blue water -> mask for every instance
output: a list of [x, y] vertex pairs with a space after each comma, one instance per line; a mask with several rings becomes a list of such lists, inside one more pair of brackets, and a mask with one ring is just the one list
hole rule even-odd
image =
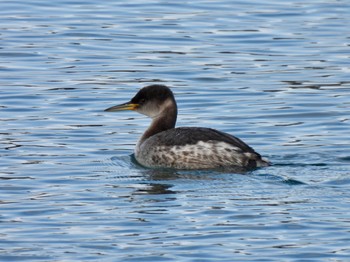
[[[349, 140], [350, 90], [350, 2], [346, 0], [330, 1], [228, 1], [131, 1], [63, 0], [51, 1], [0, 1], [0, 261], [347, 261], [350, 256], [350, 144]], [[244, 174], [208, 171], [178, 171], [145, 169], [135, 164], [131, 156], [137, 140], [149, 123], [149, 119], [134, 112], [104, 113], [106, 107], [128, 101], [141, 87], [152, 83], [161, 83], [171, 86], [177, 98], [179, 109], [178, 126], [201, 126], [212, 127], [238, 136], [275, 164]]]

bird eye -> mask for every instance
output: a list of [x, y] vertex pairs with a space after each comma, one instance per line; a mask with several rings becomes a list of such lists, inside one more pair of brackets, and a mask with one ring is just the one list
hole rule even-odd
[[139, 104], [144, 104], [146, 100], [144, 99], [140, 99]]

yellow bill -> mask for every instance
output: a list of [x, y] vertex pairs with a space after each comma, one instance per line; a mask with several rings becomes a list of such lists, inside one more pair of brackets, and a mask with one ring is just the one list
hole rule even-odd
[[109, 112], [121, 111], [128, 110], [135, 110], [139, 105], [140, 104], [130, 103], [132, 102], [128, 102], [120, 105], [113, 106], [104, 110], [104, 111]]

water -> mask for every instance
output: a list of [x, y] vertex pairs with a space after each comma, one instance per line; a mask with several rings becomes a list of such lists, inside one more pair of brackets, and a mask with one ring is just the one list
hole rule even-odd
[[[346, 261], [350, 255], [350, 193], [349, 93], [350, 89], [349, 2], [344, 0], [334, 1], [201, 1], [176, 2], [170, 1], [48, 1], [30, 0], [26, 1], [1, 1], [0, 22], [0, 121], [0, 191], [0, 261], [282, 261]], [[211, 126], [240, 137], [273, 162], [274, 166], [243, 174], [208, 171], [173, 171], [145, 169], [135, 164], [131, 156], [135, 144], [150, 120], [133, 112], [104, 113], [105, 108], [128, 100], [141, 87], [151, 83], [162, 83], [173, 87], [179, 106], [178, 126]]]

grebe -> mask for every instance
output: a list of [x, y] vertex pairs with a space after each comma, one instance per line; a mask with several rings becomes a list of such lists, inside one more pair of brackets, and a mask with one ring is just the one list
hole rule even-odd
[[135, 149], [135, 158], [142, 166], [153, 168], [198, 169], [210, 169], [231, 167], [246, 170], [270, 165], [269, 161], [264, 159], [248, 145], [238, 138], [228, 134], [211, 128], [195, 127], [181, 127], [175, 128], [177, 116], [177, 105], [173, 93], [167, 86], [161, 85], [151, 85], [143, 88], [128, 102], [123, 104], [111, 107], [105, 110], [109, 112], [127, 110], [133, 110], [152, 118], [152, 123], [140, 138]]

